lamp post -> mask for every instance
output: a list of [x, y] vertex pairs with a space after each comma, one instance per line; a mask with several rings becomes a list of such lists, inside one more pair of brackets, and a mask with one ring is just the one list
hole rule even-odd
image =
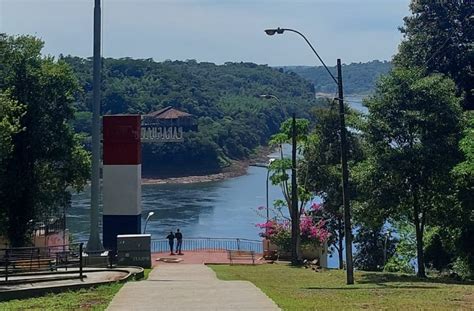
[[95, 253], [103, 251], [103, 247], [99, 234], [99, 209], [100, 187], [100, 90], [101, 80], [100, 76], [101, 66], [101, 54], [100, 56], [101, 38], [100, 34], [101, 28], [101, 15], [100, 0], [95, 0], [94, 13], [94, 39], [93, 48], [93, 97], [92, 130], [92, 161], [91, 184], [91, 207], [90, 211], [91, 215], [90, 234], [86, 249], [87, 252], [91, 253]]
[[267, 224], [269, 221], [269, 183], [269, 177], [270, 167], [271, 163], [276, 159], [272, 158], [271, 158], [267, 166], [266, 183], [266, 218]]
[[265, 33], [270, 36], [277, 34], [282, 34], [286, 31], [296, 33], [304, 39], [338, 87], [338, 95], [340, 122], [340, 140], [342, 172], [342, 189], [344, 213], [344, 229], [345, 233], [346, 255], [347, 277], [347, 284], [354, 284], [353, 269], [352, 246], [351, 214], [350, 209], [348, 186], [347, 148], [346, 141], [346, 133], [344, 109], [343, 96], [341, 60], [337, 58], [337, 67], [338, 75], [337, 80], [333, 75], [317, 52], [307, 38], [300, 32], [296, 30], [287, 28], [277, 28], [275, 29], [266, 29]]
[[146, 229], [147, 225], [148, 222], [152, 215], [153, 217], [154, 213], [152, 210], [150, 213], [149, 211], [147, 218], [146, 218], [144, 227], [143, 234], [145, 234], [146, 233]]

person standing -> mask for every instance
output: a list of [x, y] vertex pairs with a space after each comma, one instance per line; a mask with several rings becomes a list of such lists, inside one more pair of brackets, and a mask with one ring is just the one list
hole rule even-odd
[[171, 233], [166, 237], [168, 239], [169, 243], [170, 251], [170, 255], [174, 255], [173, 250], [175, 235], [174, 236], [173, 232], [169, 232]]
[[178, 228], [176, 233], [175, 234], [176, 240], [177, 238], [176, 253], [179, 255], [183, 255], [181, 251], [182, 245], [182, 241], [183, 237], [181, 231], [180, 233], [180, 229]]

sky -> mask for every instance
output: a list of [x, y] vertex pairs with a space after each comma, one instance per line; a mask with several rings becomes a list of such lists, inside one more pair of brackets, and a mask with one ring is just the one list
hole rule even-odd
[[[317, 59], [303, 39], [294, 33], [271, 36], [266, 36], [263, 29], [279, 27], [295, 29], [304, 33], [328, 65], [334, 65], [337, 58], [341, 58], [343, 63], [364, 62], [376, 59], [389, 61], [396, 52], [402, 37], [398, 29], [403, 23], [403, 17], [409, 15], [408, 0], [211, 0], [102, 0], [103, 30], [102, 56], [110, 57], [152, 58], [156, 61], [192, 59], [220, 64], [227, 62], [251, 62], [273, 66], [288, 65], [319, 65]], [[87, 57], [92, 56], [93, 28], [93, 0], [0, 0], [0, 31], [12, 35], [27, 34], [34, 35], [45, 41], [43, 53], [56, 56], [60, 54]]]

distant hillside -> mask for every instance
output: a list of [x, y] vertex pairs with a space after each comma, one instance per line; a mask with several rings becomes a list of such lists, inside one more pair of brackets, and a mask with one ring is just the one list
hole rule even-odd
[[[266, 66], [249, 63], [229, 63], [218, 65], [193, 61], [167, 61], [159, 63], [152, 60], [116, 59], [107, 58], [103, 63], [102, 110], [103, 114], [132, 113], [147, 113], [168, 106], [193, 114], [198, 120], [199, 131], [188, 133], [185, 137], [185, 143], [179, 144], [144, 145], [143, 154], [143, 174], [150, 177], [180, 176], [218, 172], [233, 160], [247, 159], [254, 149], [267, 143], [270, 136], [278, 131], [280, 125], [295, 107], [300, 117], [309, 117], [310, 109], [319, 104], [315, 98], [313, 85], [292, 72], [287, 72]], [[70, 64], [77, 77], [82, 88], [76, 96], [76, 120], [74, 126], [77, 132], [90, 133], [90, 119], [92, 72], [92, 60], [69, 56], [61, 58]], [[260, 94], [272, 94], [278, 96], [282, 102], [260, 99]]]
[[[374, 60], [366, 63], [354, 63], [347, 65], [343, 65], [342, 71], [344, 88], [345, 94], [350, 95], [364, 95], [372, 92], [375, 86], [376, 81], [379, 76], [388, 72], [392, 67], [391, 62]], [[333, 93], [338, 92], [334, 82], [328, 74], [323, 66], [314, 67], [310, 66], [284, 66], [282, 70], [293, 72], [314, 84], [316, 92], [327, 93]], [[336, 67], [329, 67], [330, 70], [336, 78], [337, 74]]]

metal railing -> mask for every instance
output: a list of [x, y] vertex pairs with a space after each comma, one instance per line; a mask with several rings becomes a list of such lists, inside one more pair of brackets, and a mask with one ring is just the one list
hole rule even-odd
[[77, 243], [75, 244], [63, 245], [44, 247], [29, 247], [7, 248], [0, 248], [0, 278], [4, 278], [5, 283], [9, 281], [9, 277], [17, 276], [29, 276], [33, 273], [40, 273], [47, 274], [60, 273], [69, 269], [67, 268], [76, 268], [80, 278], [83, 278], [83, 243]]
[[[184, 251], [201, 251], [216, 252], [226, 250], [254, 251], [256, 253], [263, 253], [263, 248], [262, 241], [258, 240], [254, 240], [237, 238], [183, 238], [182, 249]], [[151, 242], [151, 252], [168, 252], [170, 251], [168, 239], [153, 239]], [[176, 247], [176, 239], [173, 246]]]

